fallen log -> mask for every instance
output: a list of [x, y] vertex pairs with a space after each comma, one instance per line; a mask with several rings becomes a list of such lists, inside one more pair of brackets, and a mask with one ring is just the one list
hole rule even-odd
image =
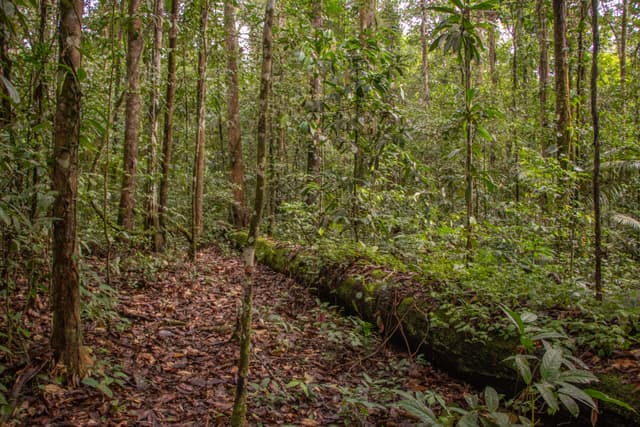
[[[316, 291], [320, 297], [333, 303], [392, 334], [391, 339], [403, 346], [410, 352], [421, 352], [434, 365], [464, 380], [481, 387], [491, 385], [509, 395], [514, 395], [522, 388], [514, 371], [504, 360], [518, 351], [518, 339], [515, 335], [506, 338], [497, 334], [483, 340], [475, 340], [472, 334], [453, 332], [447, 325], [446, 312], [439, 307], [444, 301], [438, 301], [430, 291], [443, 285], [420, 274], [394, 271], [361, 258], [337, 257], [328, 253], [270, 239], [260, 238], [256, 247], [256, 260], [270, 268], [293, 278], [301, 284]], [[594, 387], [609, 396], [627, 403], [638, 412], [634, 413], [612, 404], [600, 404], [599, 425], [612, 426], [640, 426], [640, 391], [632, 384], [625, 384], [622, 376], [614, 372], [598, 375], [600, 382]], [[235, 247], [243, 247], [247, 233], [237, 231], [226, 232], [226, 239]], [[591, 425], [587, 419], [565, 425]]]

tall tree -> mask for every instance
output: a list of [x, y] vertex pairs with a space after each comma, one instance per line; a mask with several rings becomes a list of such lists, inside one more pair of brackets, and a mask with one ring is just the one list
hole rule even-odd
[[586, 28], [588, 24], [588, 13], [590, 4], [589, 0], [580, 0], [579, 14], [577, 52], [576, 88], [577, 100], [575, 104], [575, 120], [577, 124], [582, 124], [586, 119], [584, 113], [584, 104], [586, 103], [585, 88], [586, 74], [587, 66], [585, 52], [585, 38]]
[[155, 0], [153, 12], [153, 28], [154, 32], [150, 71], [151, 89], [149, 111], [149, 142], [147, 156], [147, 172], [146, 201], [147, 205], [145, 227], [152, 232], [152, 247], [155, 252], [160, 251], [162, 244], [162, 235], [160, 231], [160, 227], [158, 206], [157, 181], [156, 177], [157, 171], [158, 141], [158, 125], [160, 113], [160, 103], [159, 90], [161, 75], [161, 54], [163, 34], [164, 4], [164, 0]]
[[228, 140], [230, 155], [230, 179], [232, 187], [233, 199], [231, 207], [231, 223], [238, 227], [245, 227], [247, 222], [244, 186], [244, 169], [241, 139], [238, 78], [238, 61], [239, 51], [238, 38], [235, 19], [235, 11], [234, 0], [224, 0], [224, 7], [225, 44], [227, 52], [227, 106]]
[[538, 83], [539, 122], [541, 129], [541, 140], [540, 147], [542, 155], [546, 156], [548, 152], [546, 129], [548, 127], [547, 112], [547, 106], [549, 79], [549, 57], [548, 48], [549, 50], [548, 31], [547, 5], [545, 0], [536, 0], [536, 12], [538, 24], [538, 32], [537, 32], [539, 48], [538, 77]]
[[124, 148], [124, 169], [120, 201], [118, 223], [124, 230], [132, 231], [134, 223], [134, 213], [138, 152], [138, 140], [139, 134], [141, 101], [140, 92], [140, 63], [142, 56], [143, 45], [142, 22], [140, 12], [141, 0], [129, 0], [129, 6], [128, 13], [129, 17], [128, 32], [127, 67], [127, 83]]
[[490, 25], [488, 31], [488, 54], [490, 74], [492, 84], [495, 85], [498, 83], [498, 78], [496, 66], [497, 61], [496, 40], [496, 29], [497, 13], [495, 10], [487, 11], [487, 17], [489, 21]]
[[620, 68], [619, 75], [622, 101], [625, 102], [626, 94], [626, 77], [627, 73], [626, 58], [627, 44], [628, 22], [629, 7], [628, 0], [622, 0], [622, 8], [620, 30], [620, 34], [618, 46], [618, 52]]
[[600, 47], [600, 40], [598, 18], [598, 0], [591, 0], [592, 18], [592, 45], [591, 88], [591, 106], [593, 133], [593, 146], [594, 150], [593, 157], [593, 192], [594, 214], [595, 219], [594, 224], [594, 246], [595, 264], [594, 273], [595, 291], [597, 299], [602, 300], [602, 274], [601, 270], [602, 260], [601, 225], [600, 186], [600, 128], [598, 104], [598, 59]]
[[257, 129], [257, 167], [255, 201], [251, 218], [247, 244], [244, 250], [245, 277], [241, 319], [240, 352], [235, 400], [230, 424], [235, 427], [246, 425], [246, 406], [250, 353], [253, 282], [253, 277], [255, 262], [255, 251], [264, 204], [266, 189], [266, 152], [269, 109], [269, 95], [271, 87], [272, 69], [272, 44], [273, 36], [272, 31], [275, 0], [267, 0], [263, 32], [263, 54], [261, 72], [259, 102], [259, 113]]
[[84, 5], [82, 0], [59, 0], [60, 17], [59, 22], [59, 62], [60, 86], [57, 91], [57, 105], [54, 119], [52, 189], [57, 194], [53, 206], [53, 217], [57, 218], [53, 225], [53, 260], [51, 290], [51, 298], [53, 317], [50, 343], [56, 360], [63, 363], [71, 380], [74, 381], [86, 374], [86, 362], [82, 344], [82, 333], [80, 313], [80, 285], [78, 267], [78, 253], [76, 209], [78, 181], [78, 151], [80, 134], [81, 91], [78, 71], [81, 66], [81, 19]]
[[200, 28], [198, 54], [197, 108], [197, 125], [195, 149], [195, 157], [193, 175], [193, 196], [192, 219], [192, 260], [196, 259], [197, 248], [199, 237], [202, 232], [203, 224], [203, 197], [205, 162], [206, 108], [205, 102], [206, 98], [207, 43], [207, 30], [209, 5], [208, 0], [201, 0]]
[[573, 161], [573, 153], [571, 131], [570, 88], [569, 77], [569, 64], [568, 49], [566, 33], [567, 29], [566, 18], [566, 0], [553, 0], [554, 30], [554, 47], [556, 108], [557, 157], [560, 159], [562, 166], [566, 168], [569, 161]]
[[317, 188], [320, 184], [319, 179], [321, 164], [321, 152], [320, 148], [322, 139], [323, 83], [321, 65], [320, 50], [323, 22], [323, 0], [316, 0], [313, 4], [313, 12], [312, 27], [314, 30], [314, 46], [318, 50], [314, 52], [316, 65], [313, 70], [310, 80], [311, 94], [311, 112], [313, 116], [313, 122], [311, 139], [309, 143], [307, 157], [307, 172], [310, 185], [314, 183], [316, 188], [309, 188], [306, 201], [309, 206], [313, 204], [317, 201], [318, 192]]
[[160, 183], [159, 207], [160, 219], [160, 225], [163, 236], [163, 245], [166, 238], [166, 234], [168, 211], [168, 195], [170, 168], [172, 159], [173, 137], [173, 121], [175, 105], [176, 75], [176, 57], [178, 26], [179, 8], [180, 0], [172, 0], [171, 7], [169, 42], [167, 82], [165, 108], [162, 162], [162, 175]]
[[[424, 102], [428, 107], [430, 99], [429, 76], [428, 50], [427, 33], [427, 21], [428, 17], [427, 10], [427, 0], [420, 0], [420, 10], [421, 14], [420, 25], [421, 55], [421, 66], [422, 88], [423, 92], [422, 96]], [[493, 35], [493, 31], [489, 34]]]

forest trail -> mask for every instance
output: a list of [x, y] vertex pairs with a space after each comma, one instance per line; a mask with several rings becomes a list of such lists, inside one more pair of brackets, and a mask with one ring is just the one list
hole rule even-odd
[[[94, 384], [73, 390], [46, 383], [45, 375], [27, 385], [18, 400], [22, 422], [26, 425], [195, 426], [227, 425], [233, 402], [238, 345], [228, 340], [233, 333], [243, 276], [243, 266], [240, 257], [223, 254], [219, 249], [212, 247], [199, 252], [197, 265], [181, 261], [168, 264], [150, 274], [135, 266], [115, 278], [113, 286], [118, 290], [117, 312], [131, 323], [119, 332], [116, 328], [105, 328], [98, 322], [85, 321], [85, 342], [92, 350], [96, 361], [93, 378], [109, 387], [106, 395]], [[392, 389], [415, 391], [435, 390], [449, 400], [460, 401], [470, 387], [425, 364], [409, 360], [408, 355], [384, 347], [370, 325], [339, 315], [289, 278], [259, 265], [255, 277], [253, 355], [251, 369], [249, 421], [252, 425], [324, 426], [329, 425], [411, 425], [416, 422], [399, 410], [377, 403], [396, 399]], [[33, 338], [42, 348], [46, 347], [48, 314], [45, 302], [37, 313], [31, 312], [33, 322], [41, 324], [42, 335]], [[107, 383], [119, 373], [127, 374], [122, 386]], [[103, 263], [96, 260], [95, 270], [103, 269]], [[38, 366], [38, 360], [32, 360], [31, 366]]]

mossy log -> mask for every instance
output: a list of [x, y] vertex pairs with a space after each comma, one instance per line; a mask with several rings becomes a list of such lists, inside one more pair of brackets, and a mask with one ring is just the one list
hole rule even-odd
[[[514, 371], [504, 360], [518, 351], [518, 341], [515, 336], [511, 339], [495, 336], [478, 342], [471, 334], [456, 331], [447, 326], [446, 312], [438, 307], [442, 302], [435, 300], [430, 290], [442, 285], [419, 275], [398, 272], [375, 265], [363, 259], [339, 259], [329, 254], [295, 245], [264, 238], [258, 240], [256, 248], [256, 261], [293, 278], [301, 284], [316, 291], [320, 297], [378, 326], [391, 335], [391, 339], [413, 352], [420, 351], [433, 364], [457, 377], [479, 386], [491, 385], [508, 394], [514, 394], [521, 388]], [[640, 393], [630, 385], [623, 385], [623, 378], [613, 373], [601, 377], [596, 388], [612, 397], [626, 402], [640, 412]], [[640, 425], [640, 416], [616, 406], [602, 405], [599, 425], [626, 426]], [[242, 247], [246, 239], [246, 232], [227, 232], [227, 239], [237, 247]], [[407, 281], [411, 281], [414, 286], [407, 286]], [[421, 286], [415, 286], [417, 281]]]

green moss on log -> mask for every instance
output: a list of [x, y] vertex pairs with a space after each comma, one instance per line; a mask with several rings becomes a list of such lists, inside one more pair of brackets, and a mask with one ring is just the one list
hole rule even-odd
[[[389, 331], [396, 330], [396, 339], [401, 342], [408, 342], [415, 347], [420, 345], [427, 358], [437, 365], [472, 382], [482, 385], [490, 384], [507, 389], [513, 389], [514, 371], [504, 360], [515, 353], [517, 341], [492, 336], [479, 343], [472, 334], [451, 330], [446, 312], [438, 309], [438, 301], [426, 301], [412, 296], [402, 295], [403, 286], [398, 276], [382, 267], [360, 263], [353, 269], [354, 273], [347, 272], [344, 266], [348, 264], [296, 246], [283, 244], [267, 239], [258, 239], [256, 255], [258, 261], [277, 271], [295, 278], [299, 283], [314, 288], [322, 295], [332, 298], [333, 302], [371, 322], [376, 322], [378, 316], [386, 320], [385, 329]], [[595, 387], [612, 397], [623, 401], [640, 411], [640, 393], [631, 385], [624, 385], [620, 376], [613, 374], [599, 375], [601, 382]], [[640, 416], [613, 405], [604, 405], [606, 411], [618, 414], [627, 422], [640, 423]], [[227, 235], [229, 242], [240, 248], [246, 243], [246, 232], [232, 232]], [[411, 280], [434, 284], [427, 278], [415, 277]]]

